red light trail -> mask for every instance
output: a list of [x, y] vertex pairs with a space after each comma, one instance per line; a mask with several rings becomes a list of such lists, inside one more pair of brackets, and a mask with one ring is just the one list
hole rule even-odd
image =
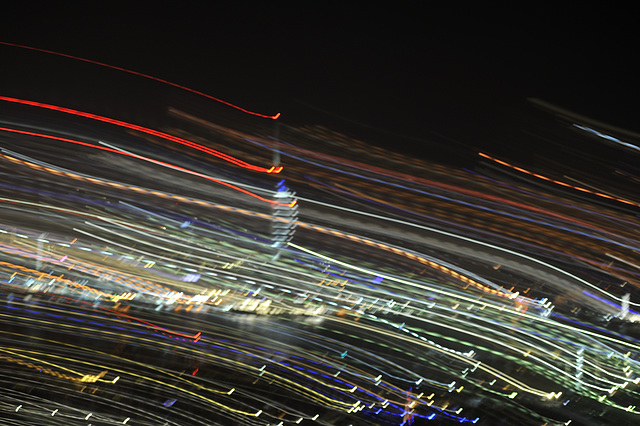
[[119, 154], [139, 159], [180, 171], [190, 174], [195, 175], [225, 186], [271, 204], [292, 207], [296, 203], [282, 203], [267, 199], [247, 190], [225, 182], [215, 179], [211, 177], [185, 168], [139, 155], [111, 148], [96, 145], [85, 142], [50, 135], [15, 129], [0, 127], [0, 131], [16, 133], [22, 134], [76, 144]]
[[0, 44], [13, 47], [21, 48], [68, 58], [89, 63], [96, 65], [113, 69], [135, 75], [162, 83], [205, 97], [250, 115], [276, 120], [282, 114], [278, 113], [272, 116], [253, 112], [207, 94], [175, 83], [142, 73], [115, 66], [100, 62], [54, 51], [0, 41]]
[[0, 100], [52, 110], [108, 123], [127, 128], [175, 142], [209, 154], [247, 169], [265, 173], [278, 173], [282, 171], [282, 166], [277, 167], [273, 166], [268, 168], [253, 165], [231, 156], [196, 143], [169, 134], [126, 122], [68, 108], [32, 101], [8, 97], [0, 96]]

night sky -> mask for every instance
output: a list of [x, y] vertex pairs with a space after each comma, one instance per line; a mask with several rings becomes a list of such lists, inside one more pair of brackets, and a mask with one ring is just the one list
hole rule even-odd
[[[134, 9], [106, 5], [98, 9], [81, 2], [68, 7], [40, 4], [21, 6], [4, 18], [0, 40], [74, 55], [145, 73], [188, 86], [249, 109], [268, 114], [281, 112], [283, 122], [304, 122], [367, 129], [401, 150], [427, 155], [427, 140], [437, 138], [475, 147], [521, 146], [522, 150], [532, 149], [520, 140], [532, 108], [525, 99], [537, 97], [592, 118], [632, 130], [640, 130], [636, 120], [638, 89], [635, 45], [638, 38], [631, 11], [620, 10], [614, 14], [596, 10], [529, 8], [500, 9], [429, 6], [404, 9], [385, 3], [377, 8], [319, 4], [289, 9], [268, 6], [205, 6], [173, 2], [136, 2]], [[3, 57], [11, 59], [0, 89], [17, 92], [14, 77], [19, 74], [22, 85], [31, 87], [31, 98], [44, 86], [54, 87], [67, 72], [68, 60], [43, 59], [45, 55], [2, 46]], [[140, 96], [126, 95], [131, 80], [112, 79], [108, 77], [86, 77], [85, 86], [101, 86], [109, 94], [113, 84], [122, 95], [115, 100], [105, 96], [104, 102], [124, 105], [137, 101]], [[45, 61], [44, 70], [32, 71]], [[71, 80], [81, 82], [83, 77], [74, 75]]]

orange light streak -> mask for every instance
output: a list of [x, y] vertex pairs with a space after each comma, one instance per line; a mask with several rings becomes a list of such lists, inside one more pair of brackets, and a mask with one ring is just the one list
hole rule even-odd
[[[206, 179], [253, 197], [269, 204], [292, 207], [296, 204], [295, 200], [291, 203], [283, 203], [267, 199], [247, 190], [226, 182], [221, 181], [206, 175], [178, 166], [139, 155], [75, 140], [49, 135], [32, 132], [0, 127], [0, 131], [4, 131], [22, 134], [61, 141], [85, 146], [135, 158], [140, 159], [187, 173]], [[36, 165], [32, 163], [16, 159], [7, 155], [0, 154], [2, 157], [6, 158], [15, 163], [20, 163], [32, 168], [44, 170], [51, 173], [59, 175], [65, 175], [75, 179], [88, 181], [97, 184], [108, 184], [112, 186], [122, 188], [122, 184], [107, 182], [94, 178], [81, 176], [66, 172], [62, 172], [51, 168]], [[157, 191], [146, 191], [157, 196], [162, 196], [163, 194]], [[129, 189], [134, 189], [130, 186], [124, 186]]]
[[609, 195], [601, 192], [597, 192], [589, 189], [573, 185], [541, 175], [511, 164], [488, 155], [481, 152], [477, 155], [492, 161], [504, 166], [528, 175], [533, 176], [539, 179], [579, 191], [587, 193], [604, 198], [633, 206], [640, 207], [640, 204], [627, 200]]

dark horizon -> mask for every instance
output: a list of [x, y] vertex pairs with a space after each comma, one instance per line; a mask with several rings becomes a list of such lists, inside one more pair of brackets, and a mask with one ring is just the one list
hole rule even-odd
[[[55, 51], [141, 72], [198, 90], [239, 106], [266, 114], [282, 113], [282, 121], [313, 124], [339, 124], [371, 128], [403, 139], [400, 145], [394, 140], [386, 144], [408, 152], [421, 153], [420, 141], [438, 135], [464, 145], [489, 148], [516, 145], [532, 109], [526, 99], [537, 98], [613, 126], [639, 131], [635, 114], [635, 62], [627, 50], [624, 22], [604, 23], [600, 16], [554, 15], [545, 10], [524, 11], [508, 22], [477, 10], [389, 11], [383, 8], [348, 8], [335, 11], [325, 6], [311, 12], [284, 11], [263, 6], [240, 12], [233, 7], [195, 6], [154, 10], [143, 5], [125, 10], [104, 8], [94, 12], [69, 6], [46, 6], [15, 15], [1, 33], [0, 41]], [[112, 84], [124, 94], [129, 83], [136, 103], [136, 90], [144, 90], [150, 83], [110, 73], [88, 64], [70, 64], [71, 60], [0, 45], [5, 57], [14, 58], [3, 70], [5, 76], [17, 75], [26, 85], [38, 86], [46, 73], [52, 91], [56, 83], [70, 78], [70, 90], [89, 92], [97, 87], [96, 93], [107, 94], [95, 103], [127, 103], [126, 97], [108, 100]], [[0, 86], [9, 91], [12, 83], [5, 77]], [[40, 63], [49, 63], [50, 69], [32, 70]], [[64, 75], [67, 68], [77, 70], [78, 75]], [[167, 102], [150, 96], [149, 103]], [[109, 75], [108, 84], [100, 78]], [[100, 76], [92, 80], [90, 72]]]

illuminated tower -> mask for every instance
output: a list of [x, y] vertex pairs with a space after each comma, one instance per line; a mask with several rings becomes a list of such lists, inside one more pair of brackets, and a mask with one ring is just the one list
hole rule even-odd
[[278, 204], [272, 204], [271, 238], [273, 242], [272, 247], [279, 248], [285, 247], [292, 238], [297, 225], [298, 205], [295, 193], [286, 186], [283, 178], [276, 186], [276, 191], [274, 194], [274, 199]]

